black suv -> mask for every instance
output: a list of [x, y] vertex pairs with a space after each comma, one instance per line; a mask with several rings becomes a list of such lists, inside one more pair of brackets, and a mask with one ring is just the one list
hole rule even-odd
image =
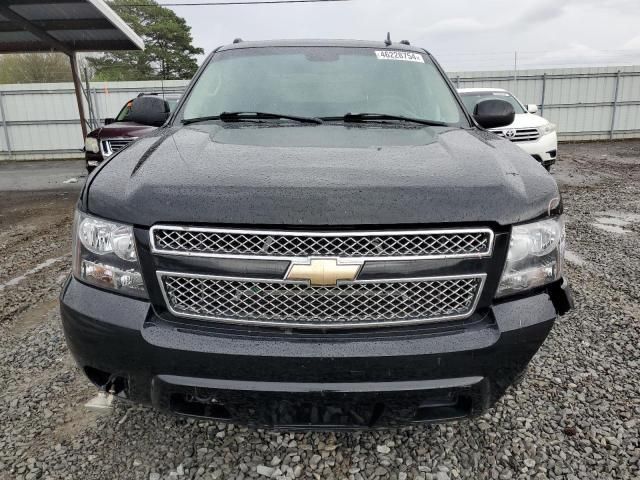
[[548, 334], [556, 318], [571, 308], [571, 298], [563, 276], [565, 233], [560, 195], [554, 179], [532, 158], [515, 145], [483, 130], [512, 123], [514, 107], [500, 100], [482, 101], [470, 115], [438, 64], [427, 51], [409, 45], [350, 41], [239, 42], [219, 48], [207, 58], [167, 123], [101, 164], [82, 190], [75, 219], [73, 272], [61, 293], [62, 319], [70, 351], [89, 378], [106, 393], [182, 414], [253, 425], [292, 428], [369, 428], [454, 419], [484, 412], [519, 377]]

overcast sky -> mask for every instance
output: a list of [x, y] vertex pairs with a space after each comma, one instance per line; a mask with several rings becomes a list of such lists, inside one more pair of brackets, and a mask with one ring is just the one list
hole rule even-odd
[[[201, 46], [208, 53], [218, 45], [229, 43], [236, 37], [251, 40], [282, 38], [346, 38], [382, 40], [389, 30], [394, 41], [406, 39], [431, 51], [448, 71], [513, 69], [514, 51], [518, 52], [518, 68], [640, 64], [640, 0], [352, 0], [347, 2], [277, 5], [172, 7], [177, 14], [185, 18], [191, 26], [196, 45]], [[206, 0], [170, 0], [172, 2], [201, 2]]]

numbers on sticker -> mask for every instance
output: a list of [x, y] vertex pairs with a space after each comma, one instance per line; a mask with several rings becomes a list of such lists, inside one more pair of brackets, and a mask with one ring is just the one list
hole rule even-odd
[[406, 61], [413, 62], [424, 63], [424, 58], [419, 54], [414, 52], [398, 51], [384, 50], [386, 51], [377, 51], [375, 52], [378, 59], [383, 60], [389, 60]]

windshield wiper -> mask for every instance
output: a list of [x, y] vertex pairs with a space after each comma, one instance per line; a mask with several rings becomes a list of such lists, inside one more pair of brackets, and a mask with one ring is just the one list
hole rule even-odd
[[320, 117], [324, 120], [330, 121], [333, 120], [341, 120], [347, 122], [356, 122], [377, 121], [392, 120], [409, 122], [432, 126], [450, 126], [444, 122], [408, 117], [400, 115], [377, 113], [348, 113], [341, 117]]
[[263, 112], [223, 112], [218, 115], [192, 118], [182, 120], [182, 124], [188, 124], [213, 120], [220, 120], [226, 122], [249, 120], [270, 119], [284, 119], [297, 121], [303, 123], [308, 123], [321, 124], [324, 122], [320, 119], [315, 117], [308, 117], [293, 115]]

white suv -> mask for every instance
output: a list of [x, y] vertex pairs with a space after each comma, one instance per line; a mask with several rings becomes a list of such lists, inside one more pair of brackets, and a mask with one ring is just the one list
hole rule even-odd
[[524, 105], [514, 96], [506, 90], [497, 88], [460, 88], [458, 91], [468, 111], [472, 113], [479, 102], [490, 99], [499, 99], [507, 101], [514, 107], [516, 114], [513, 123], [505, 127], [490, 129], [495, 133], [510, 140], [530, 154], [548, 170], [555, 163], [557, 155], [557, 144], [556, 125], [535, 114], [538, 110], [536, 105]]

